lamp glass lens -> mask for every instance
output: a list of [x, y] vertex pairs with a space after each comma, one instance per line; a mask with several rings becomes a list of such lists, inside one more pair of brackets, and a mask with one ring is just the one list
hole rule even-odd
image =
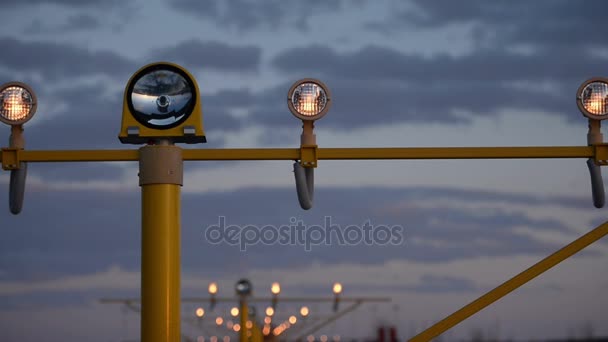
[[158, 128], [165, 128], [172, 127], [183, 121], [191, 114], [194, 98], [194, 90], [190, 82], [183, 76], [175, 71], [161, 69], [152, 71], [144, 75], [137, 80], [130, 95], [131, 103], [135, 112], [134, 114], [136, 118], [146, 125]]
[[294, 90], [291, 99], [293, 106], [299, 114], [312, 117], [317, 115], [323, 111], [327, 104], [327, 95], [324, 89], [320, 85], [310, 82], [300, 84]]
[[587, 112], [591, 114], [600, 116], [604, 115], [608, 115], [608, 84], [600, 81], [595, 81], [597, 82], [592, 82], [585, 86], [581, 94], [581, 101], [583, 106]]
[[17, 122], [26, 119], [32, 111], [34, 101], [31, 93], [27, 89], [17, 86], [9, 86], [0, 93], [0, 115], [5, 119], [11, 122]]
[[238, 281], [235, 288], [238, 295], [249, 295], [251, 292], [251, 283], [247, 280], [243, 280], [245, 279]]

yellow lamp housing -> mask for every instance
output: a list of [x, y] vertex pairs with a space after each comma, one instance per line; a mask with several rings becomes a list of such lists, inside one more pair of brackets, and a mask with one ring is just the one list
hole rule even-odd
[[119, 138], [122, 143], [129, 144], [145, 144], [160, 139], [166, 139], [176, 143], [206, 143], [206, 138], [203, 130], [202, 119], [202, 108], [199, 89], [196, 80], [189, 72], [179, 65], [167, 62], [157, 62], [145, 66], [138, 70], [130, 79], [125, 89], [123, 107], [122, 123]]

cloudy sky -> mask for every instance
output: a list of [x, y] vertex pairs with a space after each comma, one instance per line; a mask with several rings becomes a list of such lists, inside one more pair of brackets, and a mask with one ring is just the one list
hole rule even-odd
[[[201, 90], [207, 143], [200, 148], [245, 147], [298, 147], [301, 124], [289, 114], [284, 98], [289, 85], [301, 77], [318, 77], [332, 89], [333, 103], [330, 113], [315, 125], [320, 147], [585, 145], [587, 124], [576, 108], [574, 97], [579, 83], [592, 76], [605, 76], [608, 60], [605, 19], [608, 3], [601, 1], [345, 1], [153, 0], [147, 1], [31, 0], [0, 2], [0, 83], [17, 80], [29, 83], [39, 95], [38, 114], [26, 127], [27, 147], [35, 149], [136, 148], [118, 143], [123, 88], [134, 71], [150, 62], [166, 60], [181, 64], [195, 75]], [[607, 211], [593, 208], [585, 160], [504, 160], [490, 161], [322, 161], [316, 171], [315, 207], [307, 213], [298, 208], [291, 162], [187, 162], [182, 201], [182, 295], [203, 296], [210, 281], [220, 282], [220, 294], [230, 296], [234, 282], [241, 277], [252, 278], [257, 296], [265, 296], [272, 281], [281, 281], [284, 295], [329, 295], [332, 281], [343, 281], [346, 295], [391, 296], [392, 304], [369, 305], [322, 332], [354, 337], [371, 336], [376, 324], [396, 324], [401, 338], [409, 337], [604, 221]], [[24, 210], [20, 216], [9, 215], [6, 194], [0, 198], [0, 341], [117, 341], [139, 337], [138, 315], [116, 305], [99, 305], [98, 298], [139, 296], [140, 236], [140, 208], [136, 163], [30, 164]], [[603, 240], [455, 328], [448, 337], [468, 337], [476, 330], [490, 336], [518, 339], [608, 334], [605, 317], [608, 300], [608, 243]], [[306, 252], [303, 246], [255, 245], [244, 252], [228, 244], [215, 245], [206, 240], [204, 230], [224, 215], [230, 224], [287, 225], [293, 217], [307, 225], [322, 224], [327, 215], [338, 225], [370, 223], [403, 226], [405, 240], [399, 245], [316, 246]], [[1, 173], [0, 193], [7, 193], [8, 173]], [[193, 304], [183, 305], [184, 320], [192, 319]], [[330, 304], [311, 307], [322, 316], [330, 312]], [[184, 332], [196, 337], [197, 330], [184, 324]], [[280, 314], [288, 315], [296, 308], [284, 306]], [[8, 129], [2, 129], [0, 141], [8, 140]]]

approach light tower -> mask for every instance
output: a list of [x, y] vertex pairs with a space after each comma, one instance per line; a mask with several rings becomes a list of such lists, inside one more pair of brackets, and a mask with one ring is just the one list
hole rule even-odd
[[[608, 164], [608, 148], [600, 131], [600, 122], [608, 117], [608, 78], [592, 78], [579, 87], [576, 99], [580, 110], [589, 120], [587, 146], [480, 147], [390, 148], [318, 148], [314, 131], [314, 121], [326, 115], [333, 101], [329, 90], [320, 80], [304, 79], [296, 82], [289, 90], [287, 96], [289, 110], [303, 122], [299, 148], [252, 149], [180, 149], [175, 143], [197, 144], [206, 142], [203, 126], [202, 107], [198, 85], [192, 75], [176, 64], [161, 62], [144, 66], [131, 77], [125, 89], [122, 120], [119, 138], [125, 144], [146, 145], [136, 150], [49, 150], [37, 151], [25, 150], [23, 126], [36, 113], [37, 103], [35, 92], [28, 86], [18, 82], [10, 82], [0, 86], [0, 121], [11, 126], [11, 134], [8, 147], [2, 148], [0, 157], [3, 170], [10, 171], [9, 206], [11, 213], [18, 214], [22, 209], [27, 167], [30, 162], [80, 162], [139, 161], [139, 182], [142, 194], [141, 339], [145, 342], [172, 342], [180, 340], [180, 188], [183, 184], [183, 160], [277, 160], [294, 161], [294, 172], [298, 198], [302, 209], [309, 209], [313, 206], [314, 172], [319, 160], [437, 159], [508, 159], [585, 158], [590, 171], [593, 202], [596, 207], [603, 207], [605, 203], [604, 188], [600, 167]], [[598, 227], [552, 255], [493, 290], [483, 297], [415, 337], [412, 341], [427, 341], [500, 298], [604, 236], [608, 233], [608, 222]], [[336, 292], [335, 303], [345, 300]]]

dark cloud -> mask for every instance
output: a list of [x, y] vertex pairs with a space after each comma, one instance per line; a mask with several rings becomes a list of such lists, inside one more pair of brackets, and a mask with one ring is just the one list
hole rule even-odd
[[[395, 49], [376, 46], [367, 46], [351, 53], [339, 53], [325, 45], [313, 45], [286, 50], [275, 57], [272, 63], [279, 70], [295, 79], [303, 77], [316, 77], [324, 81], [332, 91], [333, 103], [330, 115], [323, 119], [323, 124], [337, 128], [403, 122], [431, 122], [435, 121], [459, 123], [468, 122], [458, 113], [462, 111], [486, 115], [492, 115], [502, 108], [547, 111], [572, 119], [581, 120], [574, 101], [574, 93], [581, 82], [592, 75], [600, 73], [608, 59], [596, 56], [581, 55], [579, 51], [557, 48], [547, 48], [531, 54], [521, 54], [501, 49], [481, 49], [462, 56], [438, 55], [429, 57], [403, 53]], [[272, 89], [259, 96], [260, 104], [252, 117], [276, 124], [287, 124], [283, 102], [288, 83], [278, 88]], [[276, 104], [262, 109], [261, 102]]]
[[410, 291], [430, 293], [462, 292], [470, 292], [479, 290], [472, 280], [466, 278], [446, 276], [439, 276], [427, 274], [421, 277], [419, 284], [404, 287]]
[[211, 41], [204, 42], [194, 39], [181, 42], [174, 46], [159, 49], [151, 53], [151, 58], [159, 60], [166, 60], [178, 63], [188, 68], [200, 68], [213, 69], [224, 72], [232, 72], [255, 71], [259, 68], [261, 53], [261, 48], [254, 46], [232, 46], [221, 42]]
[[0, 1], [0, 8], [15, 8], [20, 7], [41, 5], [46, 4], [62, 6], [74, 8], [105, 8], [113, 6], [121, 3], [123, 1], [117, 0], [108, 0], [104, 1], [92, 0], [31, 0], [27, 1]]
[[90, 31], [101, 27], [101, 21], [96, 17], [92, 15], [84, 13], [73, 15], [68, 17], [65, 23], [57, 25], [48, 24], [41, 20], [34, 20], [31, 25], [25, 29], [25, 34], [46, 34], [69, 33], [84, 31]]
[[100, 75], [126, 81], [129, 75], [135, 70], [135, 64], [130, 60], [113, 52], [107, 51], [94, 51], [63, 43], [43, 41], [25, 41], [10, 37], [0, 37], [0, 44], [5, 50], [0, 56], [0, 62], [5, 68], [14, 70], [21, 73], [34, 73], [41, 76], [46, 80], [53, 81], [69, 78]]
[[104, 180], [108, 181], [123, 178], [124, 170], [120, 167], [107, 164], [93, 163], [75, 163], [71, 164], [61, 163], [33, 163], [28, 166], [28, 175], [35, 175], [40, 177], [51, 183], [54, 181], [97, 181]]
[[243, 31], [262, 28], [276, 29], [280, 27], [288, 27], [298, 30], [304, 30], [308, 28], [308, 19], [316, 13], [321, 13], [339, 10], [342, 6], [342, 1], [309, 0], [305, 2], [293, 2], [277, 0], [270, 0], [261, 2], [249, 0], [229, 0], [225, 1], [213, 0], [204, 1], [190, 0], [169, 0], [167, 5], [186, 14], [192, 15], [214, 21], [219, 25], [223, 25]]
[[402, 53], [395, 49], [376, 46], [367, 46], [355, 52], [340, 54], [325, 45], [311, 45], [287, 50], [275, 57], [272, 64], [283, 72], [295, 74], [311, 73], [358, 82], [367, 82], [372, 85], [379, 81], [413, 83], [419, 86], [440, 82], [503, 82], [524, 80], [529, 81], [553, 81], [576, 80], [590, 72], [597, 72], [606, 62], [606, 58], [581, 55], [580, 51], [568, 50], [545, 50], [529, 55], [523, 55], [501, 49], [490, 49], [478, 50], [464, 56], [437, 55], [430, 57]]
[[251, 104], [252, 98], [252, 94], [248, 91], [244, 89], [239, 90], [221, 90], [214, 94], [208, 95], [202, 95], [203, 116], [204, 126], [208, 128], [206, 132], [209, 135], [208, 138], [216, 134], [220, 135], [227, 131], [237, 131], [244, 127], [245, 119], [237, 119], [230, 111], [241, 109], [245, 109]]
[[[190, 272], [205, 272], [207, 276], [244, 273], [253, 268], [272, 266], [280, 268], [308, 265], [314, 260], [325, 263], [357, 262], [363, 264], [378, 264], [389, 260], [404, 259], [425, 262], [438, 262], [492, 256], [545, 255], [561, 246], [518, 233], [515, 229], [522, 226], [548, 231], [573, 233], [571, 228], [553, 220], [532, 219], [521, 212], [492, 209], [491, 203], [530, 203], [553, 204], [557, 208], [571, 205], [562, 199], [541, 198], [497, 193], [478, 193], [452, 189], [408, 187], [388, 190], [380, 188], [348, 189], [324, 188], [317, 189], [315, 209], [306, 213], [299, 209], [294, 189], [244, 189], [237, 191], [202, 194], [184, 194], [182, 200], [182, 257], [184, 268]], [[23, 213], [17, 217], [8, 213], [6, 197], [0, 195], [0, 216], [4, 232], [0, 244], [0, 268], [8, 279], [34, 279], [51, 278], [61, 274], [88, 273], [107, 269], [111, 265], [119, 265], [126, 270], [139, 269], [140, 237], [140, 197], [137, 184], [119, 193], [92, 191], [50, 191], [28, 186]], [[332, 223], [345, 227], [352, 224], [360, 225], [369, 219], [373, 225], [400, 225], [404, 227], [405, 243], [396, 245], [338, 245], [334, 237], [334, 244], [314, 246], [309, 253], [301, 245], [255, 245], [242, 252], [235, 246], [209, 243], [204, 236], [205, 227], [218, 223], [219, 215], [226, 216], [226, 225], [289, 225], [293, 216], [307, 225], [325, 225], [325, 216], [331, 216]], [[482, 216], [476, 211], [440, 205], [436, 208], [425, 208], [415, 205], [421, 200], [434, 198], [453, 199], [459, 201], [481, 200], [489, 206]], [[583, 202], [590, 207], [586, 199], [568, 199], [574, 203]], [[0, 186], [0, 194], [7, 192], [6, 186]], [[430, 244], [424, 241], [435, 241], [437, 245]], [[284, 177], [292, 177], [287, 171]]]
[[70, 7], [107, 7], [116, 4], [120, 3], [122, 1], [116, 0], [101, 1], [93, 0], [31, 0], [27, 1], [0, 1], [0, 8], [5, 7], [5, 8], [31, 6], [47, 4], [63, 6]]
[[64, 27], [65, 31], [70, 31], [91, 30], [99, 27], [101, 23], [97, 17], [87, 14], [79, 14], [68, 17], [67, 22]]
[[[57, 113], [55, 119], [43, 121], [39, 124], [25, 126], [28, 149], [79, 149], [102, 148], [122, 148], [117, 138], [120, 128], [122, 112], [122, 89], [109, 89], [102, 83], [98, 82], [93, 84], [58, 90], [48, 94], [46, 98], [39, 96], [39, 101], [49, 103], [52, 98], [67, 102], [67, 108], [60, 113]], [[44, 116], [44, 108], [38, 108], [38, 116]]]
[[605, 45], [605, 37], [608, 30], [596, 25], [604, 20], [604, 15], [608, 9], [608, 4], [601, 0], [593, 0], [582, 3], [565, 0], [544, 0], [531, 2], [519, 0], [513, 1], [504, 0], [494, 1], [472, 0], [455, 2], [447, 0], [436, 1], [413, 0], [409, 3], [397, 3], [391, 13], [391, 18], [387, 20], [369, 22], [367, 26], [385, 32], [396, 32], [404, 27], [427, 28], [446, 27], [453, 24], [474, 24], [474, 37], [481, 43], [496, 46], [508, 44], [532, 44], [536, 47], [555, 46], [578, 47], [601, 47]]

